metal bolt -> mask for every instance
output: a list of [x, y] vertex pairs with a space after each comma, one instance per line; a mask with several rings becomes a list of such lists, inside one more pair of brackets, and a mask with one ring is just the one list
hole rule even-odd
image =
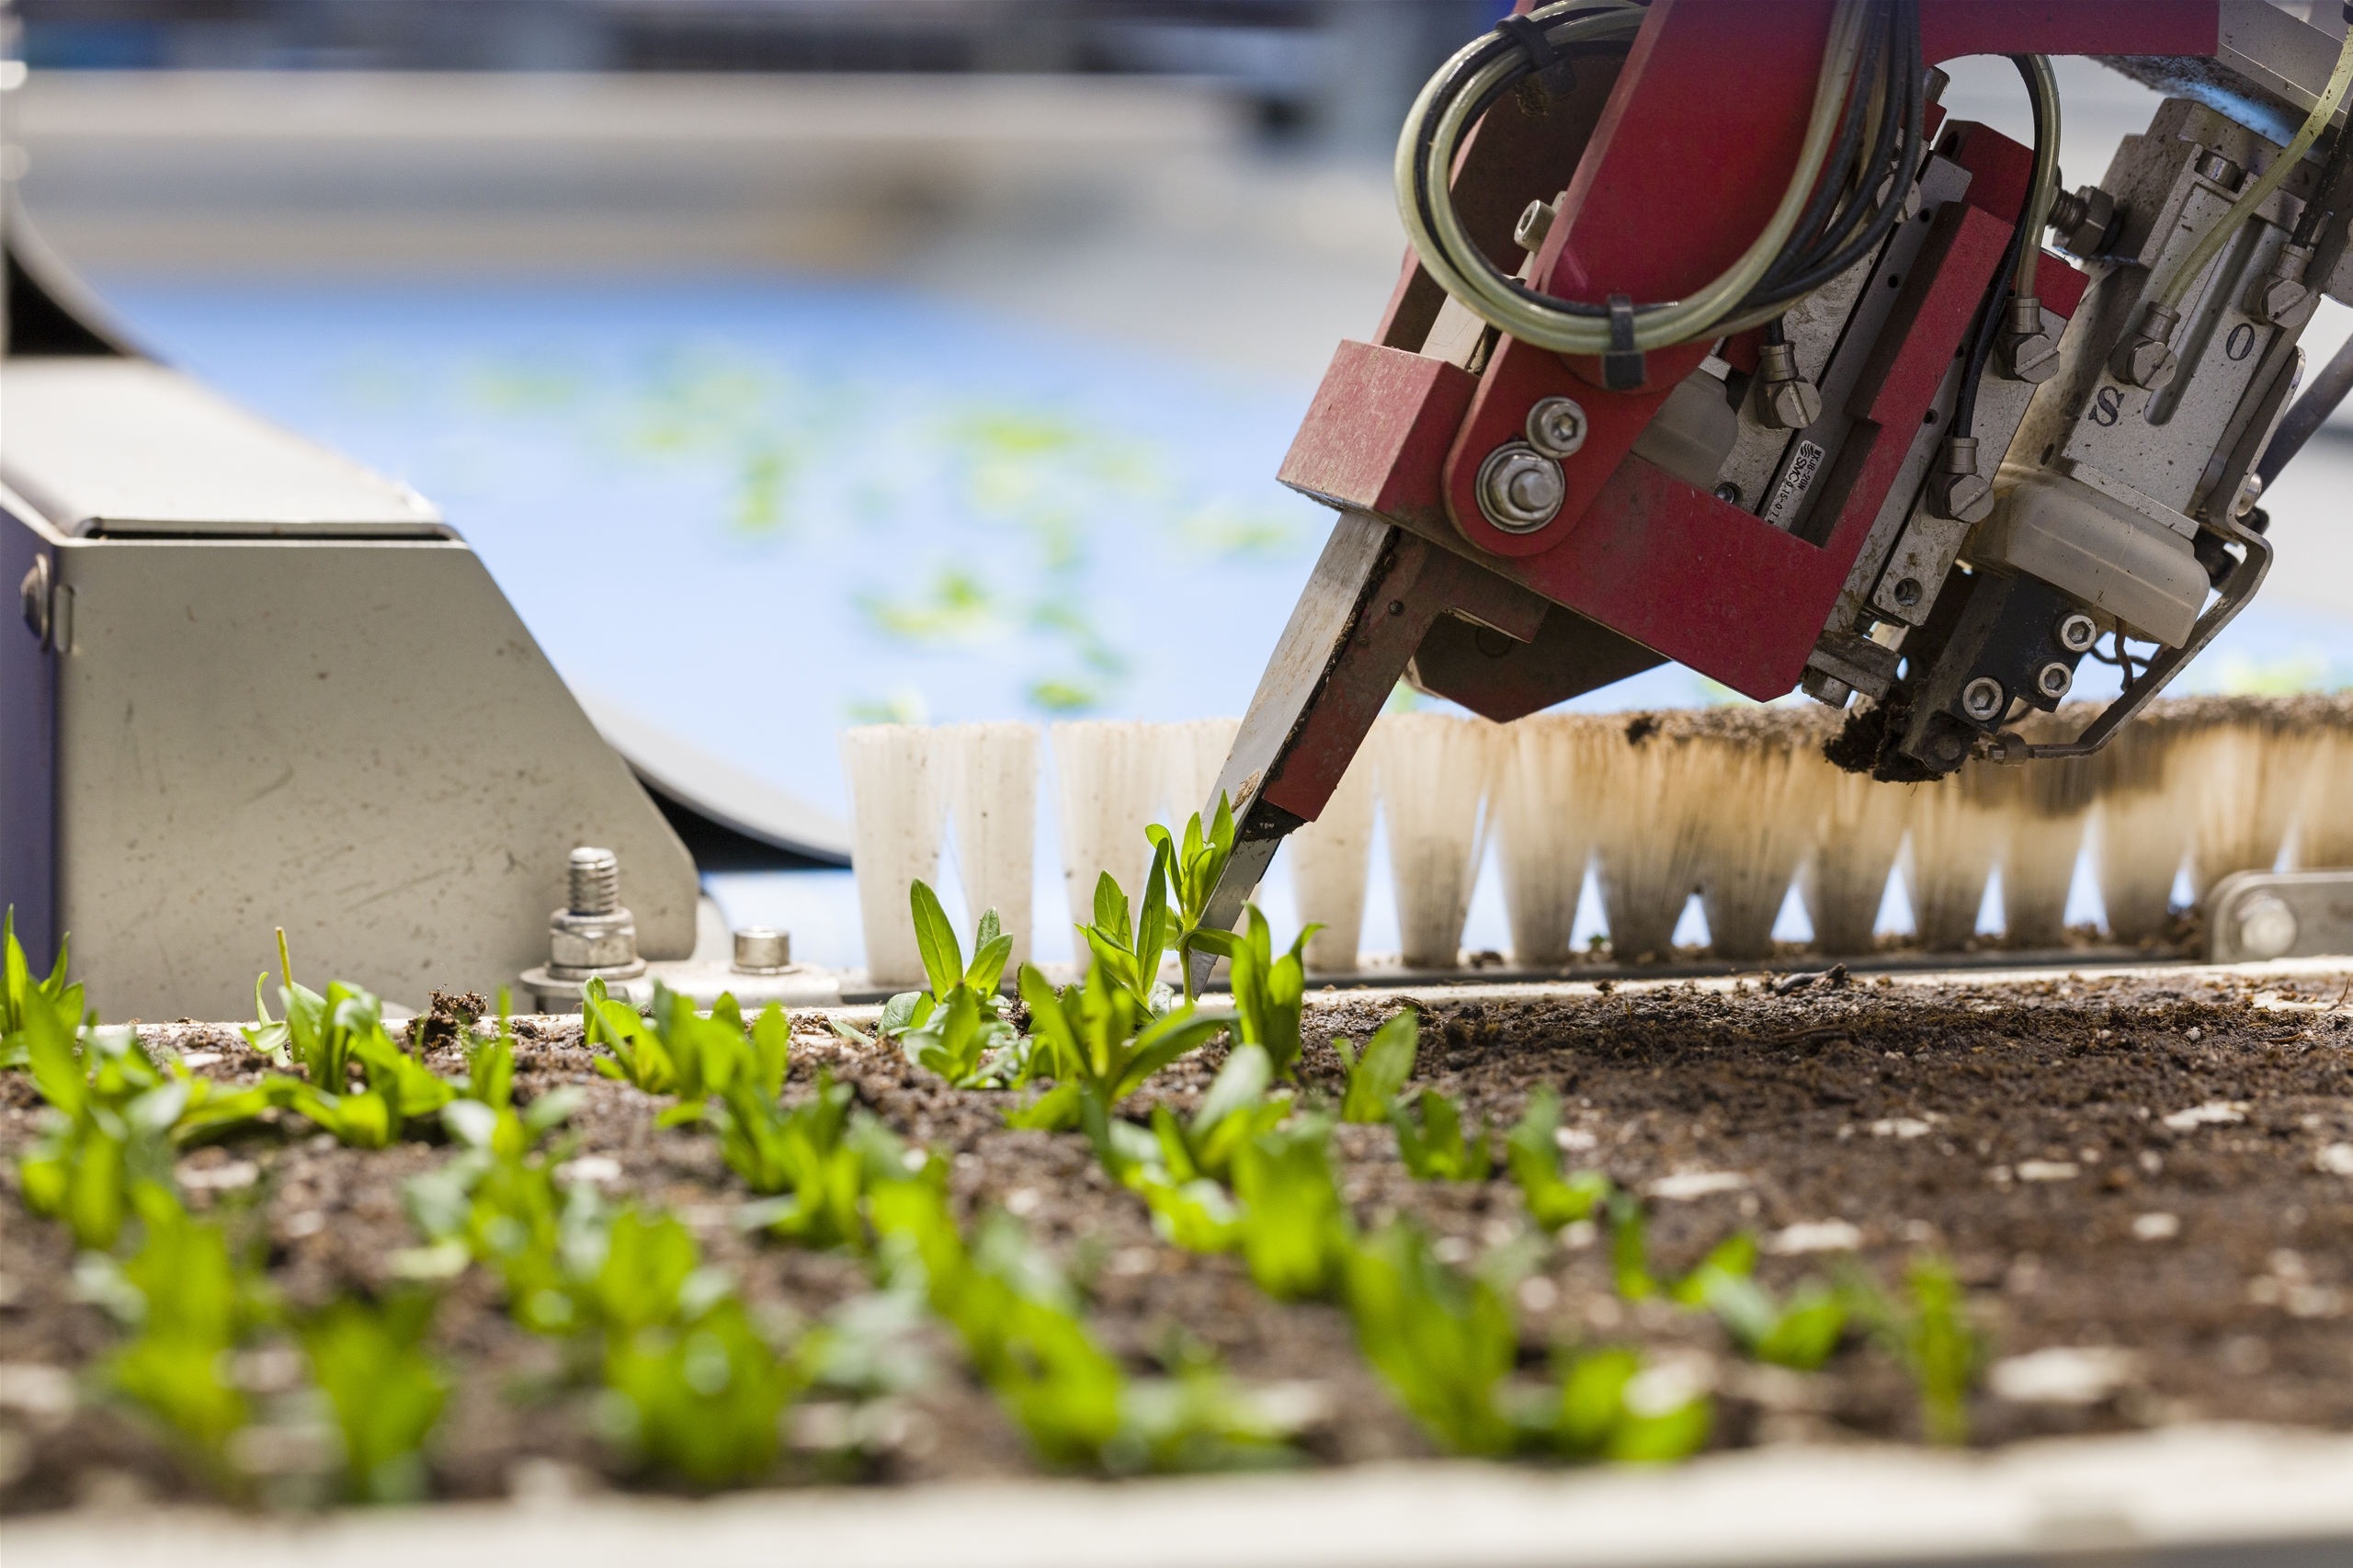
[[51, 597], [50, 589], [51, 567], [47, 556], [36, 556], [20, 584], [21, 607], [26, 625], [46, 648], [51, 635]]
[[2056, 233], [2063, 248], [2080, 258], [2091, 259], [2105, 253], [2120, 225], [2121, 211], [2111, 194], [2096, 186], [2086, 186], [2074, 192], [2061, 192], [2054, 195], [2048, 225]]
[[1970, 682], [1964, 688], [1961, 698], [1961, 709], [1970, 718], [1981, 722], [1988, 722], [1999, 716], [2006, 705], [2006, 694], [1999, 682], [1989, 676], [1979, 676]]
[[2313, 247], [2290, 243], [2282, 246], [2268, 273], [2250, 287], [2247, 312], [2267, 325], [2296, 325], [2316, 307], [2316, 299], [2304, 279]]
[[1812, 698], [1835, 709], [1846, 709], [1853, 696], [1853, 688], [1844, 681], [1815, 669], [1808, 669], [1801, 679], [1802, 689]]
[[2054, 700], [2064, 698], [2072, 687], [2073, 673], [2065, 664], [2055, 660], [2042, 665], [2036, 676], [2038, 689], [2046, 697]]
[[1916, 605], [1923, 595], [1923, 586], [1916, 578], [1905, 577], [1898, 581], [1893, 590], [1893, 597], [1898, 605], [1908, 608]]
[[1555, 209], [1540, 199], [1531, 201], [1517, 222], [1513, 240], [1524, 250], [1533, 252], [1540, 248], [1555, 218]]
[[2116, 378], [2137, 387], [2155, 391], [2169, 385], [2178, 368], [2177, 357], [2166, 341], [2178, 324], [2177, 313], [2154, 301], [2146, 307], [2137, 330], [2127, 335], [2119, 344], [2109, 364]]
[[569, 861], [568, 912], [580, 915], [605, 915], [620, 907], [618, 858], [610, 849], [583, 846], [572, 850]]
[[2242, 170], [2240, 165], [2218, 150], [2210, 150], [2197, 163], [2196, 171], [2200, 176], [2234, 191], [2240, 181]]
[[1737, 483], [1727, 481], [1717, 484], [1712, 491], [1717, 499], [1734, 506], [1742, 505], [1743, 492]]
[[788, 931], [775, 927], [754, 926], [735, 929], [733, 933], [733, 969], [740, 973], [770, 974], [780, 972], [790, 966], [790, 938]]
[[2018, 296], [2010, 301], [2007, 324], [1999, 344], [2005, 371], [2010, 379], [2034, 384], [2045, 382], [2056, 375], [2060, 365], [2057, 341], [2043, 326], [2041, 302], [2036, 296]]
[[2237, 902], [2233, 911], [2242, 951], [2250, 959], [2272, 959], [2284, 956], [2294, 947], [2299, 934], [2299, 923], [2293, 909], [2273, 893], [2256, 892]]
[[1576, 454], [1585, 443], [1588, 429], [1588, 418], [1580, 404], [1566, 396], [1543, 397], [1532, 406], [1524, 425], [1528, 439], [1539, 451], [1555, 459], [1565, 459]]
[[2097, 625], [2089, 615], [2077, 611], [2063, 615], [2056, 629], [2055, 635], [2060, 644], [2070, 652], [2082, 653], [2091, 649], [2098, 635]]
[[1973, 437], [1951, 437], [1944, 443], [1939, 472], [1931, 482], [1927, 496], [1928, 510], [1939, 517], [1973, 524], [1984, 519], [1993, 509], [1994, 497], [1990, 483], [1977, 472], [1977, 442]]
[[1964, 754], [1964, 744], [1960, 737], [1949, 733], [1938, 734], [1930, 744], [1929, 748], [1935, 760], [1949, 767], [1958, 765]]
[[1824, 403], [1817, 387], [1798, 369], [1793, 346], [1786, 344], [1767, 344], [1761, 351], [1758, 370], [1761, 421], [1770, 427], [1793, 430], [1809, 427], [1821, 418]]
[[2231, 514], [2234, 518], [2243, 518], [2253, 509], [2266, 489], [2261, 472], [2250, 472], [2244, 482], [2234, 502]]
[[1510, 533], [1530, 533], [1541, 528], [1555, 518], [1564, 499], [1565, 483], [1558, 464], [1524, 442], [1508, 442], [1493, 450], [1483, 462], [1477, 476], [1476, 494], [1482, 513], [1497, 528]]

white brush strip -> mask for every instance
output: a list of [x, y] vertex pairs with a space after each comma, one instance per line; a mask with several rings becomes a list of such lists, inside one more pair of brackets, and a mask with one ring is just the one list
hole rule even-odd
[[1960, 776], [1911, 786], [1910, 841], [1912, 858], [1908, 881], [1918, 942], [1931, 950], [1955, 951], [1972, 943], [1988, 881], [2000, 856], [2007, 827], [2007, 813], [1985, 800], [1985, 789], [1974, 781], [1972, 769], [1988, 769], [1991, 764], [1966, 765]]
[[2307, 869], [2353, 869], [2353, 694], [2341, 694], [2328, 701], [2300, 806], [2296, 854], [2298, 866]]
[[2253, 706], [2206, 700], [2194, 704], [2207, 721], [2187, 744], [2194, 825], [2192, 884], [2200, 894], [2222, 877], [2240, 870], [2271, 870], [2277, 863], [2304, 798], [2308, 776], [2320, 760], [2325, 738], [2322, 722], [2326, 700], [2290, 699]]
[[1159, 821], [1169, 826], [1180, 843], [1187, 824], [1196, 812], [1201, 815], [1205, 831], [1214, 817], [1216, 802], [1211, 794], [1238, 733], [1239, 719], [1198, 719], [1162, 726], [1164, 792]]
[[1100, 874], [1108, 870], [1131, 901], [1131, 911], [1140, 903], [1153, 852], [1144, 833], [1161, 792], [1162, 738], [1159, 726], [1129, 721], [1081, 721], [1054, 723], [1051, 732], [1058, 787], [1059, 817], [1067, 903], [1074, 923], [1092, 923], [1095, 890]]
[[[2065, 907], [2096, 797], [2099, 772], [2091, 758], [2064, 758], [1995, 768], [1979, 765], [1981, 795], [2006, 813], [2009, 826], [1999, 858], [2005, 942], [2011, 947], [2054, 948], [2065, 943]], [[2052, 715], [2029, 714], [2017, 728], [2029, 743], [2046, 744], [2074, 738], [2097, 714], [2096, 705], [2075, 704]]]
[[2186, 726], [2154, 712], [2129, 722], [2095, 758], [2099, 782], [2092, 836], [2095, 868], [2111, 937], [2128, 945], [2165, 936], [2172, 923], [2168, 903], [2191, 832], [2188, 804], [2175, 787]]
[[1003, 932], [1013, 939], [1006, 971], [1010, 974], [1030, 957], [1033, 928], [1035, 833], [1039, 766], [1039, 729], [1032, 723], [1000, 722], [957, 724], [941, 731], [944, 752], [952, 759], [950, 796], [959, 870], [972, 921], [988, 909], [996, 910]]
[[1691, 787], [1684, 736], [1674, 714], [1612, 716], [1614, 733], [1594, 748], [1590, 801], [1595, 812], [1596, 869], [1609, 930], [1612, 957], [1620, 963], [1666, 959], [1672, 952], [1672, 934], [1698, 882], [1699, 857], [1697, 814], [1719, 803], [1701, 800]]
[[1801, 764], [1802, 791], [1821, 804], [1821, 833], [1802, 877], [1815, 950], [1844, 957], [1874, 951], [1876, 921], [1901, 847], [1911, 807], [1905, 788], [1838, 768], [1816, 754]]
[[870, 982], [880, 986], [921, 982], [924, 972], [908, 901], [911, 881], [937, 880], [943, 832], [942, 767], [934, 731], [918, 726], [883, 725], [844, 730], [839, 740], [852, 808], [853, 856]]
[[1359, 749], [1319, 817], [1291, 834], [1286, 845], [1300, 925], [1322, 924], [1325, 928], [1310, 937], [1303, 954], [1304, 968], [1311, 973], [1344, 973], [1357, 970], [1369, 874], [1369, 852], [1376, 817], [1375, 765], [1369, 746]]
[[1739, 710], [1708, 717], [1685, 753], [1693, 792], [1711, 804], [1695, 813], [1699, 880], [1712, 949], [1718, 957], [1739, 960], [1765, 959], [1773, 951], [1772, 931], [1793, 880], [1819, 834], [1819, 801], [1801, 793], [1801, 753], [1817, 750], [1820, 739], [1802, 714]]
[[1523, 967], [1557, 967], [1568, 961], [1580, 892], [1593, 846], [1594, 754], [1604, 745], [1622, 745], [1622, 725], [1608, 718], [1584, 714], [1539, 714], [1507, 724], [1500, 744], [1491, 816], [1496, 835], [1515, 960]]
[[1460, 962], [1460, 943], [1482, 848], [1481, 810], [1499, 728], [1484, 720], [1408, 712], [1377, 719], [1369, 740], [1375, 752], [1378, 793], [1387, 830], [1404, 964], [1410, 969], [1451, 969]]

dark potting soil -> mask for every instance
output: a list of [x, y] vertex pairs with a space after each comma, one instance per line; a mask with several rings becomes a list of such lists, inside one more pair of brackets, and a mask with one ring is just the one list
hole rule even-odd
[[[1418, 1082], [1446, 1091], [1502, 1131], [1540, 1084], [1560, 1091], [1569, 1160], [1649, 1192], [1656, 1270], [1673, 1275], [1743, 1227], [1765, 1241], [1759, 1277], [1777, 1292], [1854, 1262], [1890, 1286], [1924, 1253], [1951, 1259], [1995, 1359], [2061, 1346], [2106, 1348], [2105, 1379], [2042, 1392], [1995, 1377], [1971, 1406], [1976, 1442], [2223, 1418], [2353, 1428], [2353, 1005], [2345, 978], [2285, 981], [2170, 971], [2089, 981], [1818, 984], [1780, 998], [1750, 981], [1427, 1002]], [[1314, 1460], [1339, 1463], [1432, 1451], [1359, 1357], [1337, 1308], [1269, 1301], [1234, 1257], [1191, 1256], [1158, 1240], [1141, 1202], [1101, 1174], [1083, 1136], [1006, 1131], [1007, 1096], [951, 1090], [889, 1049], [844, 1043], [813, 1016], [797, 1020], [788, 1100], [806, 1094], [823, 1063], [901, 1136], [951, 1154], [959, 1204], [1010, 1210], [1085, 1287], [1097, 1335], [1140, 1372], [1183, 1340], [1213, 1350], [1238, 1380], [1282, 1384], [1315, 1415], [1304, 1443]], [[109, 1317], [76, 1296], [67, 1233], [22, 1211], [13, 1162], [36, 1134], [41, 1110], [27, 1075], [0, 1074], [0, 1506], [8, 1513], [202, 1493], [146, 1426], [74, 1378], [119, 1337]], [[1918, 1440], [1917, 1405], [1900, 1369], [1859, 1332], [1815, 1375], [1756, 1367], [1707, 1314], [1616, 1295], [1605, 1243], [1578, 1226], [1540, 1243], [1539, 1267], [1518, 1290], [1526, 1360], [1562, 1342], [1639, 1344], [1715, 1387], [1714, 1444]], [[767, 1323], [807, 1325], [872, 1288], [860, 1261], [747, 1238], [731, 1221], [744, 1196], [706, 1131], [654, 1128], [663, 1102], [595, 1074], [574, 1018], [519, 1020], [518, 1093], [582, 1086], [577, 1172], [612, 1196], [676, 1209]], [[251, 1202], [277, 1290], [296, 1305], [392, 1283], [392, 1256], [419, 1242], [402, 1209], [401, 1181], [450, 1156], [432, 1143], [348, 1151], [293, 1119], [188, 1153], [179, 1168], [193, 1208]], [[437, 1494], [469, 1498], [528, 1488], [644, 1485], [599, 1433], [593, 1389], [567, 1374], [561, 1348], [510, 1324], [494, 1281], [477, 1267], [450, 1285], [434, 1335], [455, 1387], [429, 1460]], [[867, 1408], [801, 1408], [774, 1480], [903, 1483], [1033, 1471], [1025, 1445], [938, 1327], [921, 1324], [897, 1344], [914, 1388]], [[1336, 1133], [1336, 1163], [1360, 1224], [1413, 1215], [1456, 1262], [1518, 1241], [1529, 1228], [1514, 1185], [1415, 1182], [1398, 1162], [1389, 1128], [1347, 1126]], [[1336, 1098], [1341, 1074], [1331, 1035], [1365, 1036], [1401, 1004], [1376, 991], [1314, 997], [1302, 1074], [1306, 1091]], [[232, 1028], [179, 1023], [142, 1030], [151, 1043], [221, 1056], [205, 1075], [250, 1081], [257, 1062]], [[1168, 1069], [1127, 1108], [1190, 1108], [1222, 1058], [1215, 1047]], [[845, 1428], [865, 1435], [862, 1459], [838, 1458]], [[436, 1068], [462, 1065], [444, 1033]]]

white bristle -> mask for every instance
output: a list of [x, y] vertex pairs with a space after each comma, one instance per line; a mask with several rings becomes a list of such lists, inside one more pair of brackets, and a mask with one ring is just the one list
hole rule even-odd
[[2168, 904], [2192, 828], [2185, 791], [2175, 787], [2188, 776], [2179, 765], [2189, 728], [2159, 711], [2144, 713], [2123, 725], [2109, 744], [2094, 756], [2098, 798], [2091, 834], [2097, 878], [2111, 937], [2128, 946], [2163, 936], [2173, 923]]
[[1522, 967], [1555, 967], [1569, 961], [1574, 922], [1594, 839], [1597, 759], [1609, 748], [1623, 749], [1623, 722], [1590, 714], [1548, 713], [1523, 718], [1506, 726], [1499, 744], [1491, 809], [1516, 960]]
[[1806, 787], [1816, 777], [1806, 758], [1818, 756], [1824, 734], [1820, 722], [1804, 710], [1756, 708], [1718, 708], [1688, 716], [1685, 767], [1692, 776], [1687, 787], [1702, 806], [1693, 816], [1698, 855], [1698, 873], [1712, 949], [1719, 957], [1748, 960], [1771, 955], [1773, 927], [1800, 866], [1813, 848], [1820, 829], [1818, 801]]
[[1802, 797], [1819, 801], [1820, 829], [1813, 854], [1804, 869], [1802, 881], [1816, 950], [1847, 957], [1874, 951], [1876, 924], [1908, 822], [1912, 803], [1905, 787], [1879, 781], [1865, 773], [1848, 772], [1816, 756], [1803, 767], [1811, 780]]
[[1483, 720], [1404, 712], [1377, 719], [1368, 743], [1374, 754], [1377, 791], [1386, 826], [1404, 963], [1410, 969], [1449, 969], [1459, 964], [1461, 938], [1483, 845], [1481, 810], [1500, 727]]
[[[1983, 771], [1984, 792], [2007, 817], [2007, 830], [1999, 858], [2006, 942], [2012, 947], [2048, 949], [2064, 944], [2065, 910], [2096, 795], [2097, 770], [2090, 758], [2041, 759], [2018, 766], [1968, 765]], [[2094, 705], [2075, 703], [2052, 715], [2031, 714], [2016, 728], [2031, 744], [2055, 744], [2075, 738], [2099, 711]]]
[[972, 919], [990, 908], [997, 912], [1003, 932], [1013, 939], [1006, 971], [1011, 973], [1030, 957], [1032, 931], [1039, 739], [1038, 727], [1020, 722], [961, 723], [942, 729], [960, 876]]
[[1368, 745], [1358, 753], [1319, 816], [1290, 835], [1285, 847], [1291, 873], [1297, 917], [1302, 928], [1313, 923], [1325, 926], [1309, 939], [1303, 954], [1304, 967], [1312, 973], [1342, 973], [1357, 969], [1369, 869], [1368, 859], [1375, 816], [1374, 767]]
[[1212, 794], [1239, 728], [1239, 719], [1205, 719], [1162, 725], [1164, 789], [1161, 819], [1181, 841], [1184, 827], [1195, 812], [1201, 814], [1205, 831], [1215, 816], [1215, 803]]
[[852, 807], [853, 857], [870, 983], [880, 986], [921, 982], [925, 972], [915, 936], [909, 901], [911, 881], [937, 880], [943, 832], [942, 766], [934, 730], [909, 725], [880, 725], [850, 729], [841, 733], [841, 750]]
[[1620, 963], [1670, 957], [1673, 932], [1699, 881], [1700, 856], [1699, 817], [1706, 811], [1739, 806], [1703, 798], [1692, 789], [1688, 730], [1677, 713], [1615, 715], [1616, 742], [1597, 749], [1590, 803], [1595, 812], [1596, 870], [1609, 931], [1612, 957]]
[[1950, 951], [1970, 946], [1974, 937], [1987, 886], [2000, 856], [2007, 827], [2007, 813], [1989, 798], [1989, 787], [1979, 779], [1993, 765], [1967, 764], [1958, 775], [1910, 787], [1909, 840], [1911, 859], [1907, 878], [1918, 942], [1931, 950]]
[[2353, 869], [2353, 693], [2328, 699], [2319, 720], [2321, 732], [2300, 804], [2297, 832], [2296, 863], [2303, 869]]
[[2284, 699], [2257, 704], [2225, 699], [2197, 699], [2168, 706], [2195, 731], [2185, 744], [2193, 824], [2192, 880], [2198, 893], [2234, 871], [2273, 869], [2304, 797], [2309, 772], [2320, 760], [2329, 704], [2325, 699]]
[[1163, 736], [1160, 726], [1128, 721], [1082, 721], [1053, 723], [1051, 733], [1058, 785], [1061, 841], [1068, 907], [1074, 923], [1092, 924], [1095, 891], [1100, 874], [1108, 870], [1133, 904], [1139, 903], [1154, 853], [1145, 834], [1162, 790]]

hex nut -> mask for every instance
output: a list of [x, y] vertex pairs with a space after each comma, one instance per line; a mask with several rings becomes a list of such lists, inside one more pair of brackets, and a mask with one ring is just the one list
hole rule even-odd
[[2054, 699], [2064, 698], [2072, 687], [2073, 673], [2065, 664], [2058, 661], [2051, 661], [2040, 667], [2036, 676], [2037, 687], [2044, 697]]
[[1483, 462], [1476, 478], [1475, 493], [1482, 514], [1498, 528], [1509, 533], [1530, 533], [1546, 527], [1558, 514], [1565, 496], [1565, 483], [1558, 464], [1526, 443], [1514, 441], [1498, 446]]
[[2292, 908], [2273, 893], [2258, 892], [2236, 902], [2232, 912], [2243, 954], [2249, 959], [2267, 960], [2286, 956], [2294, 946], [2299, 934], [2299, 923]]
[[1999, 682], [1989, 676], [1979, 676], [1968, 683], [1961, 696], [1962, 711], [1972, 720], [1987, 722], [1999, 716], [2006, 704], [2006, 695]]
[[581, 915], [566, 910], [554, 911], [550, 917], [551, 971], [593, 971], [603, 972], [642, 966], [637, 953], [633, 917], [624, 909], [594, 915]]
[[1529, 443], [1539, 451], [1555, 459], [1566, 459], [1579, 452], [1588, 435], [1589, 422], [1583, 406], [1569, 397], [1555, 395], [1540, 399], [1531, 407], [1524, 426]]

